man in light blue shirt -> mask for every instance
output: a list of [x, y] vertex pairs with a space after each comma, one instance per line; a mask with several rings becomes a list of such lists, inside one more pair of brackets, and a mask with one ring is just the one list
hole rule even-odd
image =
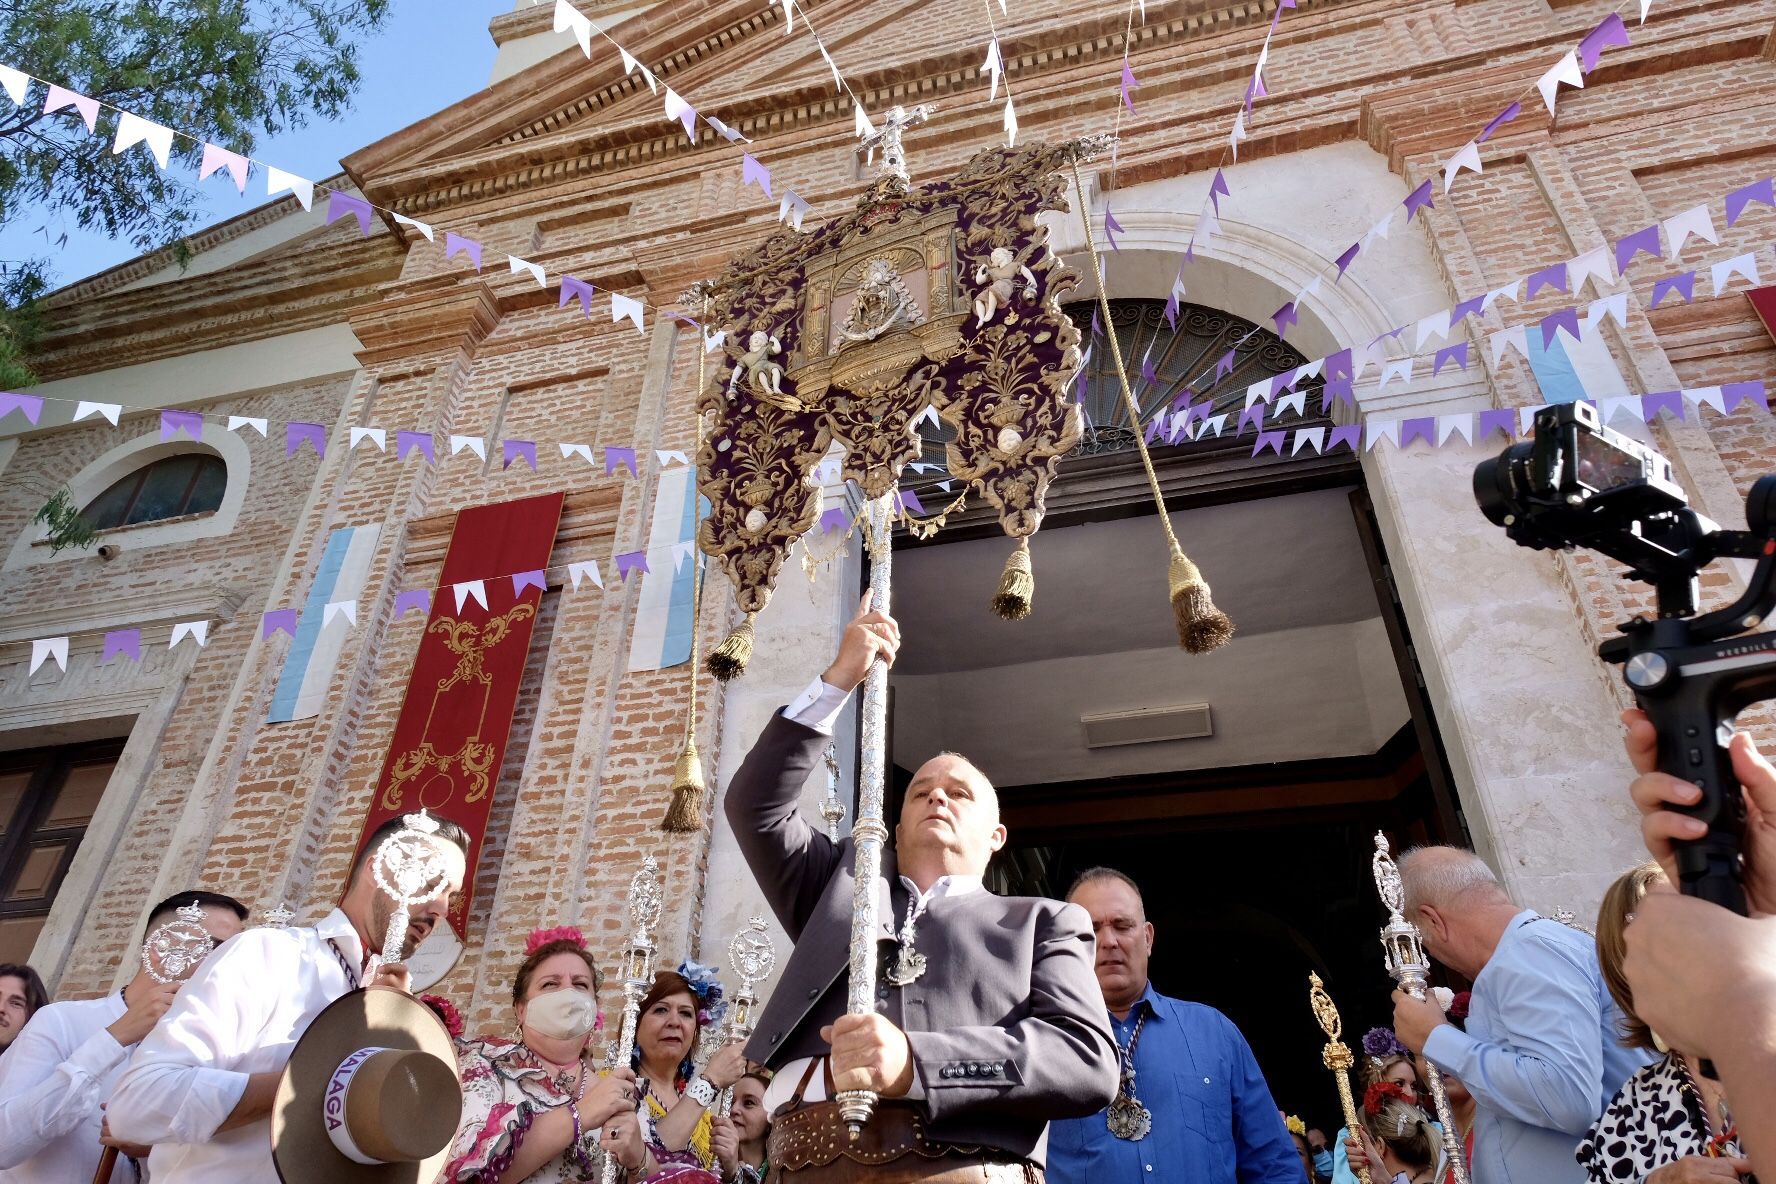
[[1620, 1044], [1621, 1016], [1603, 982], [1593, 937], [1514, 905], [1489, 867], [1471, 852], [1447, 846], [1411, 850], [1400, 861], [1407, 918], [1420, 927], [1428, 954], [1474, 983], [1465, 1033], [1446, 1022], [1438, 1005], [1395, 992], [1395, 1032], [1404, 1045], [1460, 1077], [1478, 1103], [1470, 1173], [1477, 1184], [1582, 1184], [1586, 1175], [1575, 1159], [1575, 1146], [1628, 1076], [1651, 1056]]
[[1159, 995], [1146, 977], [1154, 934], [1135, 883], [1121, 873], [1104, 867], [1083, 872], [1067, 897], [1090, 913], [1096, 937], [1095, 967], [1124, 1070], [1119, 1097], [1104, 1113], [1049, 1124], [1047, 1181], [1058, 1184], [1307, 1184], [1305, 1171], [1252, 1052], [1238, 1029], [1215, 1008]]

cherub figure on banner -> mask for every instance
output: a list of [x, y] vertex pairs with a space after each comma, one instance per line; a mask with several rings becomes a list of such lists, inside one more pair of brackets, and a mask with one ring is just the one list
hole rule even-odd
[[865, 276], [857, 290], [855, 301], [845, 321], [838, 329], [839, 336], [848, 343], [872, 341], [891, 331], [923, 324], [926, 316], [891, 262], [887, 258], [877, 257], [868, 263]]
[[730, 399], [743, 379], [750, 390], [771, 405], [794, 409], [781, 387], [783, 367], [773, 359], [781, 352], [781, 344], [777, 336], [756, 329], [749, 335], [747, 348], [741, 355], [731, 375], [727, 392]]
[[[1015, 290], [1015, 281], [1021, 277], [1024, 282], [1023, 291], [1026, 299], [1033, 298], [1037, 290], [1036, 278], [1025, 262], [1017, 257], [1009, 247], [994, 247], [987, 259], [978, 263], [974, 271], [974, 282], [983, 286], [974, 297], [973, 306], [977, 325], [983, 325], [992, 321], [1001, 308], [1009, 310]], [[1015, 323], [1015, 319], [1008, 315], [1008, 323]]]

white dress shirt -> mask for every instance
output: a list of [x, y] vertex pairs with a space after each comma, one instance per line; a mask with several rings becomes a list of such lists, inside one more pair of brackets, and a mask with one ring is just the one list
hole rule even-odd
[[807, 688], [784, 708], [782, 714], [788, 719], [826, 735], [831, 736], [837, 717], [849, 699], [850, 693], [827, 684], [820, 678], [815, 678]]
[[[91, 1181], [100, 1158], [101, 1109], [126, 1065], [129, 1051], [105, 1030], [127, 1011], [120, 993], [96, 999], [53, 1003], [36, 1012], [0, 1061], [0, 1182], [7, 1184], [62, 1184]], [[129, 1178], [128, 1166], [120, 1165], [119, 1181]]]
[[250, 1073], [282, 1071], [298, 1039], [322, 1009], [354, 988], [345, 966], [364, 967], [364, 950], [353, 925], [337, 908], [313, 928], [255, 928], [226, 941], [183, 986], [163, 1020], [138, 1047], [114, 1093], [107, 1111], [114, 1136], [155, 1146], [148, 1165], [155, 1184], [280, 1184], [271, 1157], [268, 1118], [219, 1134], [217, 1130], [243, 1096]]

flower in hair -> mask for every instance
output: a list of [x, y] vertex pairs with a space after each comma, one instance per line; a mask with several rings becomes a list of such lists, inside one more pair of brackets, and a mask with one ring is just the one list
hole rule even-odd
[[443, 1023], [449, 1035], [454, 1039], [460, 1039], [464, 1031], [464, 1022], [458, 1009], [446, 998], [436, 994], [426, 993], [418, 996], [419, 1001], [425, 1004], [435, 1012]]
[[1362, 1039], [1362, 1046], [1366, 1054], [1373, 1058], [1384, 1059], [1394, 1056], [1405, 1056], [1409, 1052], [1401, 1043], [1392, 1029], [1385, 1027], [1375, 1027], [1365, 1033]]
[[1462, 991], [1454, 995], [1447, 1010], [1449, 1017], [1454, 1020], [1465, 1022], [1469, 1017], [1471, 1005], [1471, 991]]
[[690, 986], [698, 1001], [697, 1020], [699, 1027], [709, 1027], [720, 1023], [726, 1013], [727, 1006], [716, 968], [687, 959], [678, 966], [677, 972]]
[[1372, 1116], [1380, 1115], [1390, 1098], [1409, 1105], [1417, 1105], [1402, 1083], [1392, 1080], [1373, 1083], [1365, 1091], [1363, 1106], [1364, 1112]]
[[527, 958], [546, 945], [560, 941], [567, 941], [583, 950], [587, 948], [587, 942], [581, 930], [573, 926], [560, 926], [556, 927], [539, 927], [533, 930], [527, 939], [524, 952]]
[[1286, 1127], [1292, 1134], [1306, 1137], [1306, 1130], [1304, 1120], [1295, 1115], [1286, 1115], [1285, 1120]]

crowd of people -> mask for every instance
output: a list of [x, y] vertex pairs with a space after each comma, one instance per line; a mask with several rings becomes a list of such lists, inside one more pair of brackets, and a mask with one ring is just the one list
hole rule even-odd
[[[1644, 716], [1624, 717], [1649, 862], [1628, 871], [1607, 891], [1593, 932], [1519, 908], [1481, 858], [1450, 846], [1414, 849], [1399, 860], [1405, 910], [1438, 967], [1472, 989], [1444, 999], [1395, 992], [1392, 1025], [1363, 1036], [1354, 1076], [1355, 1125], [1308, 1123], [1281, 1111], [1242, 1032], [1215, 1008], [1163, 994], [1148, 976], [1156, 935], [1136, 880], [1109, 866], [1082, 871], [1062, 900], [999, 896], [983, 888], [988, 862], [1007, 840], [992, 782], [963, 756], [940, 753], [913, 774], [875, 885], [883, 922], [873, 1011], [854, 1014], [849, 979], [854, 851], [803, 819], [797, 804], [841, 710], [874, 661], [894, 661], [899, 628], [865, 602], [829, 668], [769, 723], [728, 787], [724, 805], [747, 862], [794, 948], [746, 1043], [729, 1038], [723, 989], [712, 969], [689, 961], [655, 975], [637, 1011], [626, 1063], [613, 1063], [597, 1001], [603, 975], [576, 928], [541, 928], [513, 952], [510, 1025], [470, 1035], [448, 999], [422, 994], [453, 1040], [461, 1109], [446, 1150], [418, 1184], [512, 1184], [613, 1178], [669, 1184], [1012, 1181], [1309, 1184], [1682, 1184], [1776, 1176], [1776, 772], [1741, 735], [1731, 749], [1746, 798], [1746, 918], [1676, 892], [1675, 843], [1695, 838], [1692, 786], [1653, 771], [1656, 740]], [[117, 995], [51, 1004], [29, 967], [0, 964], [0, 1183], [149, 1179], [159, 1184], [254, 1184], [291, 1178], [273, 1165], [273, 1111], [286, 1063], [322, 1012], [362, 987], [409, 993], [407, 967], [378, 955], [396, 909], [371, 870], [383, 844], [419, 835], [441, 862], [443, 889], [409, 912], [403, 959], [442, 921], [463, 878], [466, 834], [442, 819], [421, 833], [397, 818], [368, 837], [339, 906], [312, 927], [247, 927], [240, 902], [206, 891], [182, 892], [150, 909], [145, 937], [178, 913], [214, 947], [183, 979], [142, 966]], [[865, 1090], [879, 1099], [861, 1129], [847, 1122], [846, 1100]], [[1450, 1131], [1431, 1101], [1440, 1084]]]

